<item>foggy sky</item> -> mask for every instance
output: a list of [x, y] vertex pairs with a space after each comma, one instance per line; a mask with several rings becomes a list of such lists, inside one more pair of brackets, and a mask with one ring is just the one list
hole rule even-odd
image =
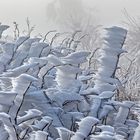
[[[36, 28], [37, 32], [45, 32], [48, 30], [47, 27], [47, 22], [48, 24], [47, 17], [46, 8], [48, 3], [52, 2], [54, 0], [0, 0], [0, 22], [11, 25], [11, 24], [13, 21], [17, 21], [20, 25], [24, 27], [26, 17], [29, 17], [33, 25], [36, 25]], [[95, 13], [95, 15], [101, 24], [110, 25], [120, 25], [124, 19], [124, 15], [123, 15], [122, 11], [124, 8], [127, 9], [128, 13], [133, 16], [138, 17], [136, 16], [140, 16], [140, 1], [138, 0], [83, 0], [85, 4], [85, 6], [94, 9]]]

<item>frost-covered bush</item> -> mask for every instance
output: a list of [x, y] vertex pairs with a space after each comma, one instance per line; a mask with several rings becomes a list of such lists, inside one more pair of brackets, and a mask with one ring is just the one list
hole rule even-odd
[[125, 10], [124, 11], [125, 16], [126, 18], [126, 22], [125, 20], [126, 25], [125, 25], [128, 29], [128, 33], [127, 38], [125, 43], [124, 48], [127, 49], [127, 54], [121, 57], [121, 60], [119, 65], [120, 67], [120, 69], [118, 69], [118, 76], [121, 81], [123, 86], [121, 87], [120, 88], [120, 98], [123, 100], [127, 99], [128, 100], [135, 101], [139, 101], [140, 85], [140, 74], [139, 76], [140, 70], [140, 66], [139, 68], [140, 62], [140, 50], [139, 33], [140, 35], [139, 26], [139, 18], [131, 16], [132, 15]]
[[[135, 105], [133, 102], [127, 101], [122, 102], [115, 100], [116, 92], [120, 83], [115, 75], [119, 59], [121, 53], [126, 52], [122, 49], [126, 36], [126, 30], [118, 27], [113, 27], [111, 28], [107, 28], [107, 36], [104, 40], [104, 44], [100, 52], [98, 71], [93, 74], [88, 64], [90, 60], [90, 52], [86, 51], [77, 51], [71, 47], [66, 46], [63, 44], [56, 46], [53, 45], [53, 41], [47, 42], [42, 38], [38, 38], [27, 36], [22, 36], [11, 42], [7, 41], [2, 41], [2, 37], [0, 44], [1, 51], [0, 56], [0, 130], [1, 140], [60, 140], [89, 140], [87, 139], [96, 140], [123, 140], [127, 139], [130, 140], [133, 138], [135, 129], [138, 125], [138, 122], [132, 118], [132, 111]], [[0, 25], [1, 37], [3, 31], [8, 28], [8, 26]]]

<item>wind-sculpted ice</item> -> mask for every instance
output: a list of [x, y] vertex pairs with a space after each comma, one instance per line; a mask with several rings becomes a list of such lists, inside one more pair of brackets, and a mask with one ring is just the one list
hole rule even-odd
[[[119, 140], [132, 139], [134, 136], [134, 140], [139, 140], [139, 132], [138, 121], [131, 118], [131, 110], [136, 107], [133, 101], [124, 101], [122, 102], [115, 100], [118, 85], [120, 82], [115, 74], [118, 67], [119, 58], [121, 54], [127, 52], [122, 48], [124, 44], [127, 32], [125, 29], [118, 27], [105, 28], [107, 33], [104, 39], [104, 43], [99, 52], [100, 58], [97, 60], [98, 64], [98, 70], [93, 72], [93, 70], [88, 66], [90, 59], [90, 52], [86, 51], [73, 49], [76, 45], [69, 42], [73, 39], [72, 37], [68, 39], [67, 45], [62, 43], [57, 45], [53, 45], [53, 40], [47, 42], [42, 38], [23, 36], [18, 37], [18, 38], [10, 43], [7, 41], [0, 41], [0, 140]], [[6, 25], [0, 25], [0, 39], [2, 36], [4, 31], [10, 27]], [[134, 134], [135, 129], [136, 131], [135, 136]]]

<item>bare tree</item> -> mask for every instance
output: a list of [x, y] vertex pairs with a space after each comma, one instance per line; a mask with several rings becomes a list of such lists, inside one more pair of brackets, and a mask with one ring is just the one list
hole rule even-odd
[[77, 41], [81, 36], [85, 36], [82, 38], [81, 37], [80, 49], [83, 49], [92, 51], [93, 49], [94, 48], [99, 47], [101, 42], [101, 38], [100, 32], [101, 26], [96, 24], [96, 22], [94, 14], [92, 10], [89, 10], [86, 8], [81, 0], [59, 0], [57, 1], [55, 0], [49, 4], [47, 8], [47, 13], [48, 19], [50, 19], [54, 24], [54, 21], [61, 31], [62, 32], [67, 31], [74, 32], [78, 30], [82, 31], [76, 35], [75, 38]]

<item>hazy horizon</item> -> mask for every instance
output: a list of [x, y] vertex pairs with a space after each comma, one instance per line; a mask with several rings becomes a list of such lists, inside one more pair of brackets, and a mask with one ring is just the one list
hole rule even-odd
[[[1, 23], [12, 25], [12, 22], [15, 21], [20, 25], [23, 26], [25, 25], [25, 20], [28, 16], [31, 21], [32, 25], [36, 25], [36, 31], [39, 32], [46, 32], [47, 30], [46, 26], [47, 28], [48, 19], [46, 10], [47, 6], [47, 4], [53, 1], [53, 0], [4, 0], [0, 0], [0, 22], [3, 22]], [[125, 8], [131, 16], [132, 16], [136, 17], [140, 15], [140, 10], [139, 6], [140, 2], [139, 0], [103, 0], [83, 0], [87, 8], [88, 6], [93, 9], [94, 9], [95, 13], [95, 16], [101, 25], [120, 25], [122, 22], [122, 20], [125, 20], [122, 11]], [[54, 1], [58, 1], [56, 0], [54, 0]]]

